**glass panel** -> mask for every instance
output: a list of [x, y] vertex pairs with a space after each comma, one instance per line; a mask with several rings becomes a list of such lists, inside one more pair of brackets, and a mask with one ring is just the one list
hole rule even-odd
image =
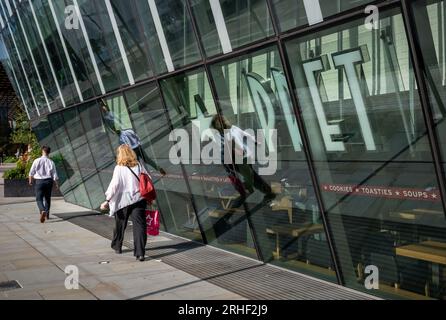
[[132, 1], [112, 0], [111, 2], [122, 39], [133, 75], [136, 81], [141, 80], [154, 75], [153, 68], [150, 64], [149, 44], [147, 43], [143, 27], [142, 29], [139, 14], [139, 7], [137, 1]]
[[422, 56], [425, 66], [425, 78], [427, 82], [434, 115], [434, 120], [441, 148], [443, 163], [443, 167], [446, 168], [446, 141], [445, 137], [446, 127], [446, 85], [446, 71], [445, 67], [446, 59], [444, 47], [444, 41], [446, 29], [446, 23], [442, 14], [446, 12], [445, 1], [429, 1], [423, 0], [412, 4], [416, 24], [415, 24], [420, 44], [423, 48], [422, 52]]
[[72, 149], [70, 140], [67, 133], [64, 123], [64, 119], [60, 113], [56, 113], [48, 116], [49, 121], [53, 132], [55, 136], [55, 138], [62, 161], [61, 161], [66, 171], [68, 180], [63, 184], [60, 186], [63, 193], [78, 185], [81, 181], [81, 177], [79, 169]]
[[41, 40], [36, 28], [35, 21], [31, 13], [31, 10], [29, 5], [21, 7], [20, 16], [23, 23], [24, 30], [27, 35], [36, 66], [42, 81], [52, 111], [62, 107], [62, 103], [53, 77], [51, 71]]
[[[225, 168], [236, 192], [225, 192], [224, 196], [232, 207], [244, 209], [252, 223], [256, 237], [265, 260], [293, 269], [323, 277], [329, 280], [335, 280], [331, 258], [316, 201], [294, 111], [279, 54], [276, 47], [270, 48], [223, 63], [211, 67], [221, 108], [228, 123], [223, 126], [230, 129], [232, 135], [236, 137], [241, 134], [238, 128], [253, 136], [257, 146], [249, 139], [244, 141], [244, 150], [252, 150], [253, 165], [246, 159], [242, 161], [236, 159], [230, 166]], [[244, 194], [247, 199], [243, 208], [237, 202], [244, 199]], [[275, 194], [275, 199], [271, 201], [271, 193]]]
[[[87, 191], [85, 188], [85, 186], [82, 182], [82, 184], [78, 185], [73, 191], [74, 196], [76, 200], [76, 204], [85, 208], [88, 208], [93, 209], [93, 208], [90, 202]], [[104, 197], [103, 194], [102, 197]]]
[[[0, 59], [2, 63], [15, 90], [15, 91], [21, 99], [23, 98], [23, 102], [27, 107], [28, 114], [31, 120], [36, 117], [36, 110], [34, 105], [31, 99], [27, 85], [24, 78], [22, 77], [22, 73], [20, 65], [19, 65], [16, 51], [13, 46], [7, 29], [4, 29], [2, 37], [0, 39], [4, 46], [1, 50], [5, 53]], [[20, 87], [20, 91], [18, 91], [18, 86]], [[21, 91], [22, 96], [19, 95]], [[14, 78], [14, 73], [15, 75], [16, 78]]]
[[35, 0], [33, 3], [39, 25], [52, 63], [66, 104], [68, 106], [73, 104], [79, 102], [79, 97], [74, 84], [74, 80], [69, 68], [69, 65], [57, 32], [56, 25], [53, 18], [47, 1], [43, 0]]
[[86, 105], [79, 107], [80, 116], [86, 135], [96, 167], [99, 171], [101, 168], [109, 166], [114, 163], [115, 159], [110, 140], [106, 130], [106, 126], [102, 119], [101, 112], [99, 105], [95, 103]]
[[380, 13], [380, 30], [373, 31], [365, 28], [363, 18], [287, 43], [287, 50], [293, 69], [295, 84], [308, 134], [322, 194], [346, 285], [365, 291], [367, 280], [366, 268], [374, 265], [379, 273], [379, 293], [384, 295], [388, 293], [403, 297], [422, 298], [426, 295], [440, 299], [445, 279], [438, 275], [438, 264], [422, 257], [423, 250], [433, 251], [446, 246], [446, 222], [440, 199], [429, 143], [412, 69], [402, 16], [396, 9]]
[[145, 39], [148, 44], [151, 54], [153, 65], [157, 73], [164, 73], [197, 61], [201, 58], [196, 40], [184, 0], [131, 0], [129, 1], [137, 10], [134, 14], [138, 14], [139, 21], [144, 31]]
[[66, 16], [65, 13], [65, 7], [73, 5], [73, 1], [69, 0], [60, 1], [48, 0], [50, 5], [49, 8], [54, 8], [56, 19], [62, 33], [70, 58], [72, 64], [76, 74], [76, 77], [79, 83], [80, 90], [84, 99], [90, 98], [101, 93], [98, 83], [98, 79], [95, 74], [93, 65], [88, 50], [86, 42], [80, 27], [76, 29], [76, 28], [69, 29], [65, 27]]
[[86, 190], [90, 199], [91, 203], [91, 208], [97, 210], [99, 210], [101, 203], [105, 201], [105, 191], [100, 180], [100, 178], [98, 174], [95, 175], [89, 178], [84, 182]]
[[51, 153], [50, 157], [54, 162], [56, 166], [56, 170], [58, 174], [59, 180], [59, 185], [61, 190], [64, 195], [70, 189], [70, 185], [69, 185], [67, 172], [65, 168], [64, 162], [58, 146], [55, 139], [55, 135], [53, 134], [49, 123], [46, 118], [41, 118], [39, 122], [32, 127], [41, 146], [45, 145], [51, 147]]
[[208, 56], [229, 52], [236, 48], [268, 37], [274, 34], [274, 32], [268, 10], [267, 4], [265, 0], [231, 0], [227, 1], [211, 0], [198, 0], [192, 2], [192, 8], [196, 19], [202, 42]]
[[272, 0], [276, 18], [282, 32], [293, 28], [309, 24], [313, 24], [321, 21], [324, 19], [341, 12], [372, 2], [374, 0]]
[[69, 191], [71, 192], [66, 193], [64, 197], [64, 200], [69, 203], [75, 204], [77, 203], [73, 191]]
[[79, 114], [76, 108], [71, 108], [62, 112], [63, 119], [72, 147], [75, 149], [82, 145], [86, 144], [86, 137], [84, 134], [84, 130], [81, 123]]
[[[151, 172], [157, 192], [157, 204], [161, 210], [162, 215], [167, 228], [168, 232], [175, 234], [197, 241], [202, 241], [200, 232], [196, 229], [190, 228], [188, 223], [194, 215], [194, 211], [193, 206], [190, 200], [190, 195], [181, 167], [177, 165], [172, 164], [169, 159], [169, 152], [173, 145], [169, 140], [170, 126], [162, 104], [159, 89], [153, 84], [149, 84], [126, 92], [126, 98], [128, 102], [130, 115], [134, 125], [135, 130], [141, 139], [146, 165]], [[168, 175], [162, 177], [158, 171], [164, 170]]]
[[129, 79], [127, 76], [117, 42], [106, 7], [105, 1], [78, 0], [79, 6], [92, 49], [95, 55], [95, 59], [106, 91], [108, 92], [125, 85], [129, 84]]
[[16, 16], [12, 17], [9, 24], [11, 28], [13, 37], [15, 41], [17, 51], [20, 55], [22, 64], [24, 69], [27, 74], [22, 76], [26, 76], [29, 83], [38, 109], [41, 114], [48, 113], [48, 108], [42, 91], [42, 87], [39, 82], [38, 77], [36, 73], [35, 68], [25, 41], [23, 31], [20, 27], [20, 25]]
[[[256, 258], [257, 256], [247, 221], [246, 216], [242, 210], [240, 214], [232, 216], [225, 205], [226, 200], [222, 194], [226, 191], [236, 192], [227, 181], [227, 176], [226, 172], [221, 164], [205, 164], [200, 161], [200, 157], [205, 161], [209, 160], [200, 154], [196, 155], [192, 154], [188, 156], [181, 154], [187, 175], [198, 213], [198, 222], [194, 212], [188, 212], [188, 220], [183, 227], [198, 231], [200, 222], [206, 235], [207, 242], [212, 245]], [[209, 83], [204, 71], [202, 69], [162, 81], [162, 90], [171, 120], [175, 129], [173, 137], [183, 139], [182, 133], [188, 136], [194, 146], [189, 146], [194, 150], [201, 150], [200, 138], [203, 134], [203, 146], [208, 140], [206, 131], [209, 127], [213, 116], [217, 114], [216, 107], [210, 90]], [[174, 149], [176, 154], [179, 150]]]

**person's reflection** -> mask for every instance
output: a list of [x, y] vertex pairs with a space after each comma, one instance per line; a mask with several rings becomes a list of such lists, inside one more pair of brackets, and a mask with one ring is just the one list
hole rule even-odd
[[103, 117], [105, 123], [110, 130], [114, 133], [119, 134], [119, 130], [123, 127], [118, 117], [115, 116], [115, 115], [110, 109], [106, 103], [102, 98], [100, 102], [101, 106], [101, 110]]
[[[262, 202], [267, 203], [275, 198], [276, 194], [272, 190], [271, 186], [255, 171], [252, 165], [247, 162], [253, 157], [255, 151], [250, 148], [249, 144], [244, 144], [243, 141], [245, 138], [257, 143], [254, 137], [237, 126], [233, 125], [222, 115], [215, 115], [211, 122], [211, 128], [215, 129], [220, 135], [215, 138], [220, 139], [221, 147], [221, 157], [223, 165], [234, 188], [239, 192], [240, 196], [232, 203], [231, 208], [234, 209], [243, 205], [249, 195], [254, 193], [254, 188], [265, 194]], [[225, 156], [225, 152], [229, 152], [232, 163], [228, 164], [224, 163]], [[239, 164], [235, 162], [235, 153], [243, 157], [243, 163]], [[243, 179], [243, 182], [239, 177], [240, 175]]]
[[154, 161], [148, 156], [142, 147], [141, 141], [139, 137], [133, 129], [124, 129], [121, 121], [115, 115], [110, 109], [107, 105], [104, 100], [101, 99], [101, 109], [103, 116], [104, 122], [109, 129], [114, 133], [119, 136], [119, 144], [122, 145], [124, 144], [130, 146], [137, 155], [138, 160], [148, 164], [158, 171], [164, 176], [166, 175], [165, 170], [161, 167]]

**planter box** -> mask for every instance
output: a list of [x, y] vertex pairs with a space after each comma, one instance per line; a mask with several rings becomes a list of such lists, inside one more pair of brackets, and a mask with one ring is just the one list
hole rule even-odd
[[[12, 180], [4, 179], [4, 198], [13, 197], [35, 197], [34, 185], [30, 187], [27, 180]], [[56, 190], [54, 186], [53, 187], [52, 197], [62, 197], [60, 190]]]

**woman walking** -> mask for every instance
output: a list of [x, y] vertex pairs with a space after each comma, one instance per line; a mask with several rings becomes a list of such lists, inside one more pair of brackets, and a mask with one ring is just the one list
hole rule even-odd
[[138, 261], [145, 261], [145, 250], [147, 239], [146, 228], [147, 230], [145, 211], [147, 201], [141, 197], [138, 178], [141, 172], [148, 174], [146, 170], [137, 160], [137, 157], [134, 151], [127, 145], [121, 145], [117, 150], [117, 164], [114, 170], [113, 177], [105, 194], [107, 200], [100, 206], [102, 210], [110, 209], [110, 215], [115, 217], [116, 224], [111, 246], [117, 254], [121, 254], [125, 231], [127, 226], [129, 217], [132, 216], [134, 245], [134, 255]]

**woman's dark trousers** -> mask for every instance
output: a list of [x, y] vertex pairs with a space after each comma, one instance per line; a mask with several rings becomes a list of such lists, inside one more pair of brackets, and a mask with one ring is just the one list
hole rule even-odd
[[127, 226], [130, 215], [132, 217], [133, 227], [134, 251], [134, 256], [145, 256], [145, 249], [147, 241], [147, 230], [145, 210], [147, 201], [143, 200], [139, 202], [119, 210], [115, 214], [115, 221], [116, 223], [112, 242], [111, 247], [115, 250], [121, 250], [123, 244], [125, 231]]

